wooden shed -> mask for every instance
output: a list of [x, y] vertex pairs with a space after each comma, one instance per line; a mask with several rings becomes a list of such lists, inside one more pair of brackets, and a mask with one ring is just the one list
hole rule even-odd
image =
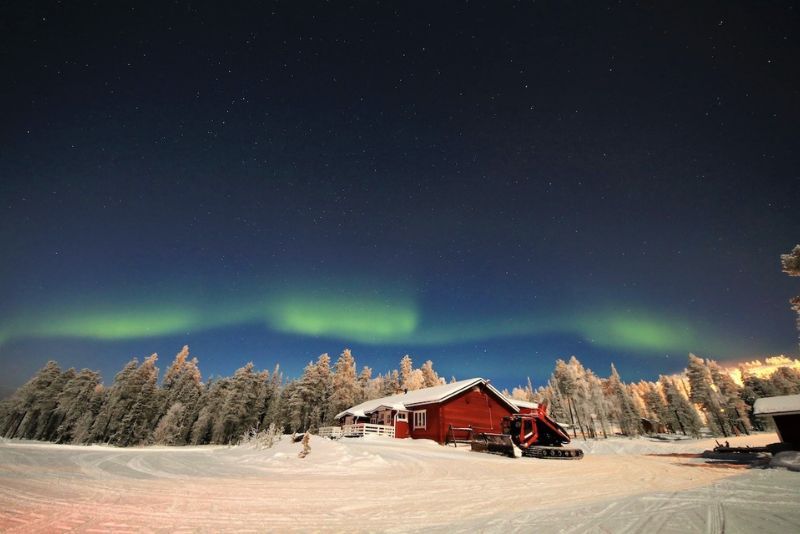
[[759, 416], [768, 416], [772, 417], [775, 423], [780, 440], [785, 443], [791, 444], [792, 448], [796, 450], [800, 450], [800, 395], [788, 395], [784, 396], [769, 397], [757, 399], [754, 405], [754, 415]]
[[452, 383], [403, 393], [369, 401], [352, 407], [335, 416], [343, 428], [360, 424], [378, 425], [393, 428], [392, 434], [398, 438], [430, 439], [444, 444], [452, 434], [451, 428], [461, 429], [470, 428], [477, 432], [500, 432], [503, 418], [519, 411], [518, 407], [498, 391], [484, 378], [473, 378]]

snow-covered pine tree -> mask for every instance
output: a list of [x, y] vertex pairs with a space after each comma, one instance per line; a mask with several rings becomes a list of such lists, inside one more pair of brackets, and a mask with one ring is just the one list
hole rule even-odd
[[184, 413], [187, 409], [179, 400], [172, 403], [167, 413], [159, 421], [153, 433], [153, 441], [158, 444], [167, 445], [179, 445], [184, 443]]
[[98, 372], [83, 368], [76, 376], [67, 382], [57, 399], [57, 407], [55, 411], [55, 420], [56, 428], [53, 439], [59, 443], [69, 443], [74, 441], [76, 428], [81, 421], [84, 428], [89, 422], [81, 420], [88, 416], [93, 419], [93, 406], [97, 388], [100, 383], [100, 376]]
[[414, 389], [409, 387], [409, 383], [412, 379], [413, 367], [413, 362], [411, 356], [407, 354], [401, 358], [400, 365], [400, 389], [409, 390]]
[[596, 408], [592, 400], [589, 389], [588, 372], [576, 357], [572, 356], [568, 363], [575, 381], [575, 389], [573, 395], [574, 408], [579, 424], [585, 427], [587, 435], [591, 438], [597, 438], [597, 430], [595, 426]]
[[384, 396], [393, 395], [397, 393], [402, 391], [401, 386], [401, 380], [399, 372], [395, 369], [388, 373], [384, 377]]
[[117, 433], [122, 419], [133, 401], [130, 397], [128, 383], [136, 372], [139, 365], [137, 358], [132, 358], [115, 377], [114, 384], [105, 392], [103, 405], [94, 421], [87, 442], [107, 442], [111, 436]]
[[706, 418], [706, 422], [713, 435], [721, 434], [726, 437], [730, 435], [730, 429], [726, 421], [722, 418], [723, 410], [718, 393], [715, 389], [709, 368], [704, 360], [690, 353], [686, 372], [690, 387], [690, 400], [701, 407]]
[[327, 411], [327, 416], [324, 424], [332, 424], [332, 417], [336, 414], [356, 404], [361, 395], [361, 387], [356, 375], [356, 363], [349, 348], [345, 348], [337, 360], [334, 366], [332, 378], [332, 390], [330, 398], [330, 407]]
[[300, 431], [302, 427], [307, 411], [302, 394], [300, 389], [298, 380], [291, 380], [282, 388], [279, 402], [280, 410], [280, 414], [279, 418], [283, 425], [284, 432], [293, 433]]
[[241, 437], [245, 431], [254, 426], [258, 420], [259, 414], [256, 408], [259, 395], [260, 386], [263, 376], [256, 372], [251, 361], [244, 366], [238, 369], [231, 380], [229, 389], [221, 407], [220, 416], [216, 418], [212, 431], [212, 440], [216, 443], [227, 444]]
[[708, 366], [714, 384], [719, 394], [724, 413], [724, 418], [733, 432], [737, 434], [741, 432], [748, 434], [751, 427], [748, 415], [748, 408], [741, 397], [741, 387], [736, 384], [731, 376], [714, 361], [709, 361]]
[[695, 408], [688, 399], [684, 396], [671, 378], [663, 375], [659, 377], [659, 383], [667, 405], [667, 411], [664, 423], [671, 428], [673, 432], [678, 432], [695, 437], [699, 437], [702, 423], [698, 414]]
[[195, 445], [212, 443], [212, 431], [218, 419], [222, 417], [221, 408], [228, 396], [228, 392], [231, 387], [232, 378], [225, 378], [211, 380], [206, 384], [199, 402], [200, 407], [197, 418], [194, 422], [190, 434], [190, 443]]
[[791, 395], [800, 393], [800, 370], [795, 369], [788, 367], [780, 367], [769, 377], [773, 388], [777, 391], [779, 395]]
[[139, 367], [126, 384], [126, 398], [130, 401], [117, 431], [110, 437], [110, 442], [122, 446], [127, 446], [145, 443], [150, 439], [153, 429], [153, 423], [157, 416], [158, 410], [158, 398], [156, 393], [158, 377], [158, 369], [155, 364], [158, 358], [157, 354], [151, 354]]
[[15, 392], [6, 404], [6, 414], [2, 427], [2, 436], [10, 438], [22, 438], [33, 439], [39, 428], [43, 415], [49, 418], [50, 413], [45, 414], [45, 410], [52, 411], [59, 393], [65, 381], [62, 377], [61, 369], [55, 361], [48, 361], [46, 365], [41, 369], [26, 383]]
[[766, 418], [758, 418], [753, 415], [753, 407], [757, 398], [776, 396], [780, 394], [769, 379], [761, 378], [751, 373], [745, 366], [740, 368], [743, 384], [741, 393], [741, 397], [747, 406], [751, 424], [756, 430], [766, 430], [771, 429], [771, 422]]
[[[547, 385], [543, 391], [544, 400], [547, 402], [549, 413], [554, 420], [563, 423], [567, 423], [571, 420], [566, 401], [560, 393], [556, 379], [551, 375]], [[573, 436], [575, 436], [575, 430], [573, 425]]]
[[101, 384], [96, 384], [89, 403], [88, 409], [82, 412], [75, 424], [72, 430], [72, 443], [87, 444], [91, 442], [93, 425], [96, 418], [106, 401], [108, 394], [108, 390]]
[[288, 424], [291, 431], [305, 431], [311, 429], [316, 429], [323, 425], [329, 415], [336, 415], [330, 413], [330, 399], [333, 385], [330, 364], [330, 358], [327, 353], [321, 355], [316, 362], [309, 362], [306, 366], [300, 379], [292, 383], [283, 397], [284, 407], [284, 419]]
[[425, 382], [423, 374], [421, 369], [414, 369], [411, 373], [410, 377], [404, 385], [404, 389], [411, 391], [421, 389], [425, 387]]
[[666, 425], [667, 415], [667, 407], [665, 399], [662, 395], [659, 387], [654, 383], [646, 381], [640, 381], [637, 388], [640, 396], [645, 407], [648, 418], [655, 420], [662, 424]]
[[587, 370], [586, 380], [588, 386], [589, 398], [594, 410], [594, 416], [599, 425], [604, 438], [608, 438], [608, 429], [610, 425], [610, 421], [608, 417], [608, 411], [607, 407], [608, 401], [604, 394], [602, 380], [594, 373], [590, 370]]
[[168, 414], [173, 404], [178, 403], [182, 404], [182, 409], [172, 413], [174, 418], [179, 411], [182, 419], [172, 423], [175, 427], [181, 429], [182, 435], [169, 437], [173, 444], [186, 444], [191, 427], [198, 415], [199, 411], [198, 401], [201, 395], [203, 387], [201, 375], [196, 358], [188, 359], [189, 353], [189, 346], [185, 345], [175, 358], [165, 374], [159, 394], [160, 401], [159, 420]]
[[364, 366], [358, 376], [358, 383], [359, 391], [356, 404], [381, 396], [376, 392], [383, 388], [379, 387], [377, 381], [372, 379], [372, 370], [369, 366]]
[[577, 388], [576, 365], [569, 365], [561, 359], [557, 359], [552, 379], [555, 383], [560, 394], [565, 402], [569, 417], [573, 427], [573, 436], [575, 437], [575, 429], [576, 423], [584, 439], [586, 438], [584, 426], [581, 420], [580, 416], [575, 408], [575, 398], [577, 395]]
[[441, 379], [433, 368], [433, 363], [431, 360], [427, 360], [420, 369], [423, 379], [423, 387], [432, 387], [441, 385], [445, 383], [443, 379]]
[[268, 405], [266, 411], [263, 421], [262, 427], [267, 427], [271, 424], [282, 431], [284, 427], [284, 422], [281, 418], [281, 407], [282, 399], [283, 377], [279, 365], [276, 365], [270, 377]]
[[532, 384], [530, 377], [528, 377], [526, 387], [518, 386], [513, 388], [511, 394], [510, 393], [512, 399], [520, 400], [530, 402], [538, 402], [535, 400], [536, 396]]
[[641, 416], [636, 409], [630, 394], [626, 386], [622, 381], [613, 363], [611, 365], [611, 373], [607, 385], [609, 393], [613, 403], [613, 409], [620, 427], [621, 433], [627, 436], [633, 436], [641, 433]]

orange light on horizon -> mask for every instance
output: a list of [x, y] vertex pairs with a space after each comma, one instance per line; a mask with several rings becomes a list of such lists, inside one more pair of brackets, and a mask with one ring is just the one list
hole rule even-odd
[[741, 363], [734, 366], [725, 367], [725, 369], [731, 377], [739, 386], [743, 386], [742, 374], [742, 370], [759, 378], [769, 378], [778, 369], [782, 367], [787, 367], [800, 370], [800, 360], [788, 358], [783, 354], [778, 356], [766, 357], [763, 362], [758, 359]]

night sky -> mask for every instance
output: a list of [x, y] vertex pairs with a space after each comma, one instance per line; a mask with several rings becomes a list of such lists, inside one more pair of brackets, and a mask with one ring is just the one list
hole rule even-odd
[[627, 381], [683, 369], [688, 351], [727, 362], [779, 353], [797, 356], [797, 333], [787, 299], [800, 292], [797, 281], [781, 273], [779, 257], [800, 241], [800, 17], [792, 2], [411, 2], [288, 2], [216, 5], [199, 2], [6, 2], [0, 10], [0, 247], [0, 387], [6, 394], [51, 358], [63, 365], [99, 369], [108, 382], [129, 357], [159, 352], [162, 370], [185, 343], [199, 359], [204, 376], [229, 373], [249, 361], [296, 378], [310, 359], [351, 347], [359, 363], [385, 373], [407, 352], [418, 365], [431, 358], [442, 376], [491, 378], [500, 387], [547, 379], [556, 358], [574, 356], [605, 377], [613, 360]]

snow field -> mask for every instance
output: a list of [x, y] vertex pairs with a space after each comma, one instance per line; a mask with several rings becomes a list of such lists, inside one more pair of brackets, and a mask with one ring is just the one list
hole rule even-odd
[[[31, 442], [5, 441], [0, 445], [0, 532], [44, 532], [325, 531], [571, 532], [800, 532], [800, 475], [783, 469], [751, 470], [710, 466], [695, 458], [650, 455], [693, 454], [714, 446], [714, 440], [657, 441], [640, 438], [574, 443], [588, 453], [582, 461], [515, 459], [470, 452], [467, 446], [443, 447], [431, 442], [372, 437], [334, 441], [313, 437], [311, 454], [303, 460], [296, 457], [302, 446], [285, 438], [269, 450], [212, 446], [129, 448], [63, 446]], [[731, 444], [756, 446], [778, 441], [773, 433], [730, 439]]]

